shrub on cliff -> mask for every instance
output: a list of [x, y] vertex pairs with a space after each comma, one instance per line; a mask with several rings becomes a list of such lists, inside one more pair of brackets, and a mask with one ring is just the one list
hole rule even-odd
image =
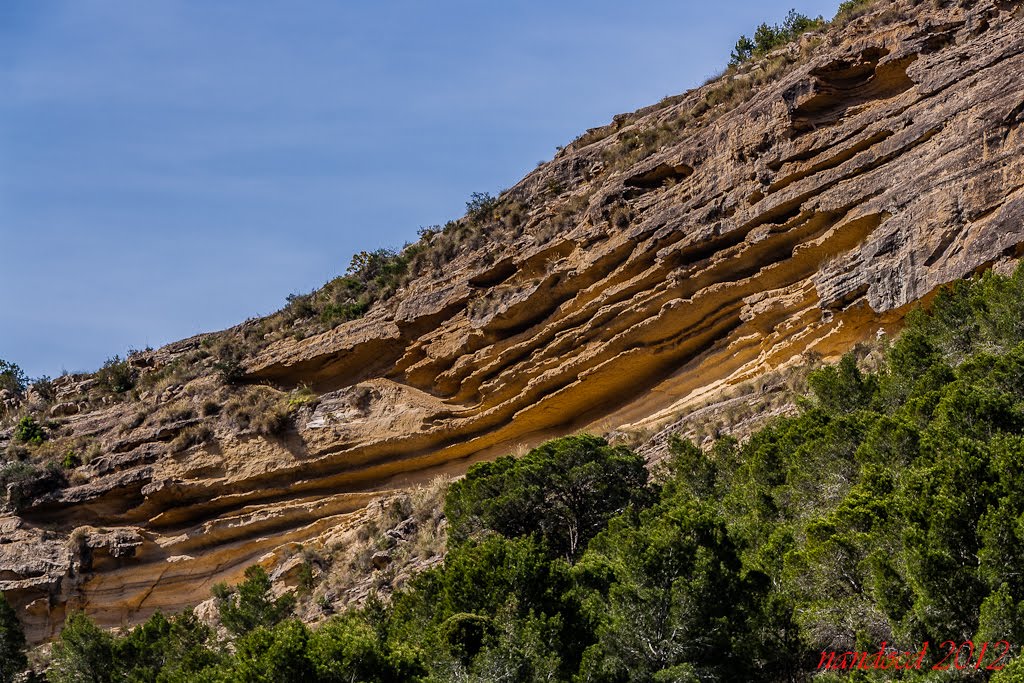
[[498, 204], [498, 199], [490, 194], [485, 192], [473, 192], [466, 203], [467, 215], [471, 221], [478, 223], [488, 220], [492, 215]]
[[278, 391], [266, 386], [257, 385], [242, 387], [223, 406], [222, 412], [230, 422], [240, 430], [248, 430], [264, 436], [275, 436], [284, 433], [292, 423], [291, 410], [286, 397]]
[[58, 462], [50, 462], [44, 467], [26, 462], [12, 462], [0, 466], [0, 500], [15, 510], [19, 509], [34, 496], [67, 486], [68, 478]]
[[213, 363], [213, 367], [218, 373], [221, 379], [225, 384], [232, 385], [241, 383], [245, 377], [245, 369], [242, 362], [243, 358], [242, 352], [237, 348], [231, 344], [225, 343], [218, 349], [218, 359]]
[[46, 437], [43, 427], [31, 416], [25, 416], [20, 419], [15, 428], [13, 433], [13, 437], [17, 442], [37, 445], [43, 443]]

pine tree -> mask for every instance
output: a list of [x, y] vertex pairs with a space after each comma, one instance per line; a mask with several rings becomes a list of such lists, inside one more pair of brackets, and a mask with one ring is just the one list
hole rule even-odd
[[24, 652], [26, 643], [23, 631], [14, 610], [7, 601], [5, 596], [0, 592], [0, 683], [6, 683], [14, 680], [15, 676], [27, 667], [27, 659]]

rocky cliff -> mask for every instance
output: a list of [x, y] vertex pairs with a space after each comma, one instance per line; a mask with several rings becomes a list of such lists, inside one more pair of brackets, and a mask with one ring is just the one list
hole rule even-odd
[[[244, 362], [244, 387], [226, 387], [201, 352], [213, 337], [200, 337], [132, 356], [131, 365], [144, 374], [185, 361], [207, 368], [180, 384], [160, 385], [124, 400], [87, 400], [90, 378], [62, 378], [48, 412], [53, 440], [91, 452], [63, 486], [28, 486], [0, 515], [0, 587], [19, 608], [34, 642], [52, 636], [69, 608], [83, 608], [103, 625], [120, 625], [203, 601], [215, 581], [236, 581], [254, 561], [279, 570], [302, 549], [336, 546], [360, 525], [369, 502], [383, 493], [465, 470], [470, 463], [578, 429], [649, 434], [726, 390], [815, 354], [830, 358], [866, 339], [897, 329], [906, 311], [947, 282], [1017, 259], [1024, 250], [1024, 15], [1019, 2], [918, 3], [900, 0], [874, 3], [864, 15], [841, 22], [691, 91], [587, 132], [506, 192], [475, 238], [461, 243], [443, 268], [425, 271], [361, 318], [308, 337], [270, 334]], [[264, 413], [288, 409], [269, 427]]]

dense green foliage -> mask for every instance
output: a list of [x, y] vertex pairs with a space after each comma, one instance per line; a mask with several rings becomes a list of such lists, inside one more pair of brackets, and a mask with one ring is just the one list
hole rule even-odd
[[507, 537], [516, 537], [537, 534], [551, 554], [574, 562], [590, 539], [602, 530], [611, 516], [623, 510], [629, 503], [650, 498], [646, 489], [648, 475], [643, 458], [623, 447], [613, 448], [594, 436], [582, 435], [551, 441], [535, 449], [519, 460], [509, 456], [473, 467], [464, 479], [451, 485], [446, 501], [445, 510], [449, 525], [449, 542], [459, 543], [482, 531], [495, 531]]
[[14, 611], [7, 601], [4, 595], [0, 592], [0, 683], [8, 683], [14, 680], [16, 675], [23, 671], [27, 664], [27, 659], [24, 652], [25, 646], [25, 638]]
[[190, 610], [169, 619], [157, 613], [145, 623], [133, 629], [125, 636], [117, 637], [99, 628], [80, 612], [69, 615], [60, 637], [54, 645], [52, 665], [46, 677], [55, 683], [81, 683], [159, 681], [163, 683], [184, 683], [195, 680], [198, 673], [211, 670], [226, 658], [224, 651], [214, 639], [212, 630], [200, 622]]
[[311, 630], [291, 617], [292, 598], [273, 598], [265, 572], [252, 568], [240, 587], [216, 589], [222, 623], [233, 636], [230, 648], [187, 614], [168, 620], [159, 615], [124, 636], [113, 637], [73, 614], [57, 646], [51, 679], [57, 681], [653, 681], [802, 681], [813, 677], [822, 650], [875, 652], [884, 642], [905, 652], [931, 646], [921, 671], [827, 672], [820, 680], [1024, 680], [1024, 664], [1015, 659], [1002, 671], [930, 672], [942, 655], [941, 641], [1008, 641], [1019, 648], [1024, 635], [1024, 396], [1024, 269], [1011, 278], [990, 274], [953, 285], [934, 299], [929, 313], [914, 313], [877, 372], [864, 372], [851, 356], [813, 373], [800, 415], [775, 420], [743, 443], [724, 437], [707, 451], [673, 438], [668, 468], [653, 484], [639, 456], [589, 435], [554, 440], [523, 456], [477, 465], [447, 493], [450, 547], [444, 564], [419, 575], [387, 605], [373, 598], [364, 608], [342, 614]]

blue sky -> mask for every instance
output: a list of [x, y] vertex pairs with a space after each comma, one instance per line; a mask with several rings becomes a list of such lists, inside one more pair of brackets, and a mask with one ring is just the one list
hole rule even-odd
[[[227, 326], [281, 308], [288, 293], [309, 291], [344, 270], [353, 252], [380, 246], [399, 247], [422, 227], [461, 215], [470, 192], [503, 190], [584, 130], [698, 84], [724, 66], [736, 37], [762, 21], [780, 21], [794, 2], [575, 1], [473, 2], [392, 0], [385, 2], [225, 0], [2, 0], [0, 15], [0, 357], [20, 364], [31, 376], [94, 369], [111, 355]], [[837, 3], [807, 0], [796, 7], [807, 14], [832, 16]]]

